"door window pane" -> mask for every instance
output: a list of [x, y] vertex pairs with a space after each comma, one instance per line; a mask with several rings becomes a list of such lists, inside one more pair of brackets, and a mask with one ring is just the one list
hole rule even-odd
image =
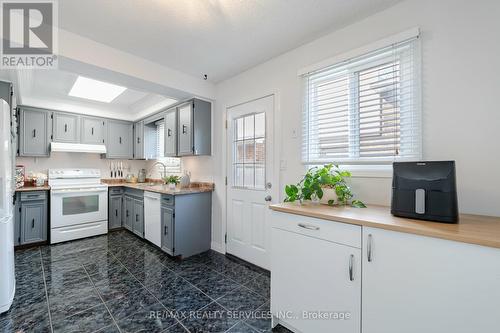
[[266, 153], [265, 144], [265, 112], [247, 115], [234, 119], [233, 161], [233, 175], [234, 177], [232, 186], [253, 189], [265, 189], [265, 157]]
[[89, 196], [66, 197], [62, 199], [62, 205], [63, 215], [70, 215], [90, 213], [97, 212], [99, 211], [99, 195], [87, 195]]

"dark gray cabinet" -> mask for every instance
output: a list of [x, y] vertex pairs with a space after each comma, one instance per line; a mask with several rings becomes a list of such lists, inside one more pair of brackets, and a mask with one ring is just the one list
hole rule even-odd
[[133, 189], [129, 188], [125, 188], [123, 197], [124, 213], [124, 227], [138, 236], [142, 238], [144, 237], [144, 192], [141, 190]]
[[48, 215], [48, 206], [47, 191], [33, 191], [31, 192], [20, 192], [16, 193], [16, 209], [14, 238], [14, 243], [17, 245], [25, 245], [33, 243], [38, 243], [47, 241]]
[[108, 212], [108, 229], [110, 230], [120, 228], [122, 227], [123, 198], [123, 187], [111, 187], [108, 192], [109, 193]]
[[164, 149], [164, 156], [169, 157], [173, 157], [177, 156], [177, 113], [175, 108], [168, 110], [165, 114], [165, 132], [164, 136], [165, 140]]
[[86, 144], [105, 144], [105, 128], [106, 120], [100, 118], [88, 117], [81, 117], [81, 143]]
[[144, 132], [144, 122], [142, 121], [134, 124], [134, 159], [145, 159], [145, 149], [144, 145], [145, 141]]
[[109, 120], [108, 123], [107, 138], [106, 143], [107, 149], [106, 158], [133, 159], [133, 124], [129, 122], [126, 122], [114, 120]]
[[211, 103], [197, 99], [193, 99], [193, 100], [178, 106], [177, 109], [178, 124], [177, 131], [177, 156], [200, 155], [211, 155]]
[[42, 109], [27, 107], [21, 107], [19, 110], [19, 156], [48, 157], [49, 155], [50, 133], [52, 132], [49, 112]]
[[79, 126], [80, 120], [80, 116], [73, 114], [57, 112], [54, 112], [52, 116], [53, 124], [53, 137], [52, 141], [56, 142], [73, 143], [80, 143], [80, 130]]
[[200, 193], [173, 196], [169, 195], [162, 195], [161, 206], [161, 220], [162, 224], [161, 237], [162, 250], [171, 255], [185, 258], [209, 250], [211, 245], [211, 192], [204, 192]]

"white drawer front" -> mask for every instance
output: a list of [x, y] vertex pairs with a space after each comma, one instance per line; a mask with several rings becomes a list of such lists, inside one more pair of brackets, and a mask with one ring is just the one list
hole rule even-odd
[[347, 224], [339, 222], [335, 222], [292, 214], [273, 211], [271, 215], [271, 219], [272, 227], [305, 235], [358, 248], [361, 248], [361, 241], [362, 235], [361, 226]]

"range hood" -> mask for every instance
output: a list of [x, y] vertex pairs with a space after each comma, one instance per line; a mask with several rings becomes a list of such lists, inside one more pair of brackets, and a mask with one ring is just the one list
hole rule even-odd
[[51, 142], [51, 152], [66, 152], [85, 153], [89, 153], [106, 154], [106, 145], [85, 144], [67, 143], [55, 142]]

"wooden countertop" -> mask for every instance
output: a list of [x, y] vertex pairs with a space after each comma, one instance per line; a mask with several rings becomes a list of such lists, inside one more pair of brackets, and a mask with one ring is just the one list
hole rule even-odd
[[318, 205], [307, 203], [301, 205], [298, 203], [284, 203], [269, 206], [271, 210], [282, 212], [345, 223], [409, 233], [455, 241], [491, 247], [500, 248], [500, 217], [495, 217], [464, 214], [460, 215], [460, 220], [458, 224], [450, 224], [402, 218], [393, 216], [390, 212], [390, 208], [385, 206], [370, 205], [366, 208], [338, 207], [332, 207], [324, 205]]
[[15, 191], [16, 192], [21, 192], [38, 191], [48, 191], [50, 190], [50, 186], [46, 185], [38, 187], [34, 186], [24, 186], [20, 188], [16, 188]]

